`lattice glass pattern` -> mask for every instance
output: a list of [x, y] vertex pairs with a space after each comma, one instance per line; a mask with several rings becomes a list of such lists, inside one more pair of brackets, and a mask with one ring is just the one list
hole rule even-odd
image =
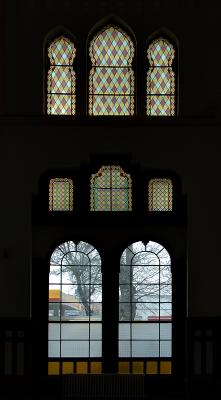
[[130, 175], [125, 173], [120, 166], [115, 165], [113, 166], [102, 166], [97, 174], [92, 174], [91, 181], [91, 211], [132, 211], [132, 194], [131, 179]]
[[48, 48], [48, 55], [50, 62], [50, 67], [48, 71], [47, 82], [47, 113], [57, 115], [75, 115], [76, 89], [76, 80], [75, 73], [73, 70], [73, 63], [76, 53], [76, 49], [73, 43], [68, 38], [61, 36], [53, 41]]
[[121, 256], [120, 264], [119, 285], [119, 357], [129, 358], [137, 357], [150, 358], [171, 357], [172, 341], [172, 285], [171, 262], [170, 256], [166, 249], [160, 244], [155, 242], [150, 241], [146, 243], [140, 241], [133, 243], [125, 249]]
[[152, 42], [147, 51], [147, 55], [149, 62], [150, 66], [147, 75], [147, 115], [156, 116], [171, 116], [175, 115], [175, 75], [172, 69], [172, 63], [175, 55], [175, 51], [172, 45], [167, 40], [163, 38], [159, 38]]
[[107, 26], [93, 38], [89, 48], [89, 54], [91, 59], [92, 67], [89, 77], [89, 115], [134, 115], [134, 72], [132, 69], [132, 62], [134, 55], [134, 46], [132, 41], [127, 34], [117, 27], [111, 25]]
[[170, 179], [153, 179], [149, 181], [148, 190], [148, 207], [149, 211], [172, 211], [172, 199], [173, 195], [172, 182]]
[[49, 211], [72, 211], [73, 209], [73, 182], [71, 179], [67, 178], [54, 178], [50, 180], [49, 185]]

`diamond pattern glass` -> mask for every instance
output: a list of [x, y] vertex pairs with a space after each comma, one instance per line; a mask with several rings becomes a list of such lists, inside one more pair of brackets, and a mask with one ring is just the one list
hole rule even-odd
[[147, 75], [147, 115], [154, 116], [171, 116], [175, 115], [175, 75], [172, 69], [172, 65], [175, 54], [175, 51], [173, 47], [167, 40], [163, 38], [159, 38], [152, 42], [147, 51], [147, 55], [150, 66]]
[[149, 211], [172, 211], [172, 181], [169, 179], [153, 179], [149, 181], [148, 199], [149, 205], [148, 207]]
[[131, 179], [130, 175], [125, 173], [120, 166], [102, 166], [97, 174], [92, 174], [91, 181], [91, 211], [132, 211], [132, 196]]
[[73, 182], [71, 179], [65, 178], [54, 178], [50, 180], [49, 185], [49, 211], [72, 211], [73, 209]]
[[76, 82], [75, 73], [73, 70], [73, 61], [76, 54], [76, 50], [74, 45], [68, 38], [61, 36], [53, 41], [48, 48], [48, 55], [50, 62], [50, 67], [48, 71], [47, 82], [47, 113], [57, 115], [75, 115], [75, 104]]
[[134, 115], [134, 73], [132, 69], [132, 62], [134, 55], [134, 47], [133, 43], [127, 34], [117, 27], [109, 25], [96, 35], [90, 44], [89, 53], [91, 60], [92, 66], [89, 77], [89, 115]]

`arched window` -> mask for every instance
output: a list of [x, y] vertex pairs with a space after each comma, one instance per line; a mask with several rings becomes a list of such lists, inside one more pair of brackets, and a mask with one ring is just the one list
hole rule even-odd
[[73, 209], [73, 182], [71, 179], [67, 178], [52, 178], [54, 179], [50, 179], [49, 186], [49, 211], [72, 211]]
[[[126, 248], [122, 254], [120, 262], [119, 289], [119, 358], [137, 358], [134, 369], [144, 373], [149, 373], [155, 369], [156, 373], [163, 368], [165, 373], [170, 373], [171, 365], [169, 360], [172, 355], [172, 285], [171, 262], [170, 257], [167, 251], [161, 244], [151, 241], [146, 244], [140, 241], [132, 244]], [[164, 358], [164, 364], [153, 363], [155, 358]], [[127, 367], [129, 373], [130, 366], [128, 362], [124, 366], [121, 362], [121, 367]], [[144, 362], [145, 359], [150, 359], [150, 362]], [[167, 364], [165, 364], [167, 358]]]
[[47, 114], [60, 115], [75, 115], [75, 88], [76, 84], [75, 73], [73, 70], [73, 63], [76, 53], [76, 49], [74, 43], [70, 41], [67, 37], [61, 36], [52, 41], [48, 49], [48, 55], [50, 62], [47, 78]]
[[134, 55], [134, 45], [130, 37], [122, 30], [119, 27], [108, 25], [101, 30], [93, 39], [90, 44], [89, 51], [92, 67], [90, 71], [89, 82], [89, 115], [134, 115], [134, 73], [132, 69], [132, 62]]
[[147, 115], [152, 116], [171, 116], [175, 115], [175, 75], [172, 69], [172, 65], [175, 54], [174, 48], [170, 42], [164, 38], [160, 37], [152, 42], [149, 46], [147, 51], [147, 55], [149, 63], [149, 69], [147, 73]]
[[[49, 359], [62, 358], [72, 360], [74, 359], [75, 367], [72, 361], [72, 368], [85, 368], [84, 372], [88, 372], [88, 368], [85, 363], [77, 363], [77, 358], [100, 358], [102, 354], [101, 344], [102, 336], [101, 328], [102, 312], [102, 288], [101, 259], [97, 250], [90, 244], [81, 241], [77, 243], [71, 241], [60, 244], [54, 251], [51, 256], [50, 262], [49, 285], [49, 302], [48, 325], [48, 355]], [[49, 369], [55, 366], [53, 360], [51, 365], [49, 361]]]
[[172, 181], [169, 179], [153, 179], [149, 181], [148, 190], [148, 207], [149, 211], [172, 211], [172, 202], [173, 194]]
[[132, 194], [131, 179], [130, 175], [125, 173], [121, 167], [117, 165], [110, 166], [102, 166], [97, 174], [92, 174], [91, 181], [91, 211], [132, 211]]

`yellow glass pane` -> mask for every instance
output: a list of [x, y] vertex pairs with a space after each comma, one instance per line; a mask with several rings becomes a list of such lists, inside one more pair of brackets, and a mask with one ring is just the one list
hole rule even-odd
[[160, 364], [160, 374], [171, 374], [172, 372], [172, 362], [170, 361], [161, 361]]
[[62, 374], [73, 374], [74, 363], [72, 362], [63, 362], [62, 365]]
[[129, 362], [119, 362], [118, 365], [118, 373], [123, 374], [129, 374], [130, 372], [130, 366]]
[[90, 365], [90, 373], [93, 374], [101, 374], [102, 372], [102, 363], [100, 362], [91, 362]]
[[60, 373], [60, 363], [58, 362], [48, 362], [48, 375], [59, 375]]
[[87, 374], [88, 372], [88, 363], [86, 362], [77, 362], [76, 365], [76, 373], [79, 374]]
[[149, 374], [158, 374], [158, 363], [155, 361], [148, 361], [146, 364], [146, 373]]
[[142, 362], [133, 362], [132, 365], [132, 373], [135, 374], [143, 374], [144, 372], [144, 363]]

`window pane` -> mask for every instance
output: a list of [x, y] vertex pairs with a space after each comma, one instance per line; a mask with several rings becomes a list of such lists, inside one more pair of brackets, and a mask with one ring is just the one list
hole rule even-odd
[[119, 357], [129, 357], [131, 356], [130, 351], [130, 341], [119, 341]]
[[52, 178], [54, 179], [50, 179], [49, 186], [49, 211], [72, 211], [73, 209], [73, 182], [71, 179], [65, 178]]
[[161, 322], [160, 327], [160, 337], [161, 341], [163, 339], [171, 339], [172, 337], [172, 324], [170, 323], [164, 323], [162, 324]]
[[56, 323], [52, 323], [54, 324], [48, 324], [48, 339], [51, 340], [60, 340], [60, 324]]
[[61, 357], [89, 357], [89, 341], [61, 341]]
[[89, 53], [91, 60], [92, 67], [90, 72], [89, 81], [89, 115], [134, 115], [134, 73], [131, 66], [134, 53], [134, 46], [128, 35], [119, 28], [114, 26], [109, 25], [96, 35], [90, 44]]
[[132, 207], [132, 201], [131, 180], [130, 175], [125, 173], [120, 166], [112, 165], [114, 166], [102, 166], [97, 174], [93, 174], [91, 177], [91, 211], [131, 211]]
[[[60, 321], [60, 324], [49, 324], [49, 339], [58, 339], [59, 347], [61, 343], [62, 351], [61, 357], [90, 357], [89, 350], [90, 341], [94, 339], [99, 339], [99, 344], [93, 344], [92, 349], [95, 355], [101, 352], [101, 339], [102, 335], [101, 328], [101, 324], [92, 324], [90, 330], [90, 321], [101, 321], [102, 315], [102, 286], [101, 261], [98, 251], [91, 245], [81, 241], [76, 244], [71, 241], [60, 244], [52, 253], [50, 265], [50, 282], [56, 282], [49, 285], [49, 321]], [[62, 284], [57, 284], [58, 274]]]
[[159, 324], [155, 323], [146, 323], [148, 324], [142, 323], [132, 323], [132, 338], [133, 340], [138, 339], [151, 339], [155, 340], [159, 339]]
[[90, 356], [93, 357], [101, 357], [102, 351], [102, 345], [101, 341], [90, 341]]
[[60, 357], [60, 341], [49, 341], [48, 344], [48, 357]]
[[172, 211], [172, 181], [169, 179], [153, 179], [149, 181], [148, 192], [149, 203], [148, 207], [149, 211]]
[[47, 76], [47, 113], [57, 115], [75, 115], [75, 102], [76, 82], [75, 73], [73, 70], [73, 63], [76, 53], [76, 49], [73, 43], [67, 38], [63, 36], [55, 39], [50, 45], [48, 49], [48, 56], [50, 61], [50, 65]]
[[159, 357], [159, 341], [132, 341], [132, 357]]
[[131, 334], [130, 332], [131, 324], [127, 323], [120, 323], [119, 326], [119, 339], [130, 339]]
[[163, 357], [171, 357], [172, 353], [172, 343], [169, 339], [168, 341], [160, 341], [160, 356]]
[[91, 323], [90, 326], [90, 339], [97, 339], [95, 340], [101, 339], [102, 335], [102, 325], [99, 323]]
[[149, 69], [147, 73], [147, 115], [152, 116], [171, 116], [175, 115], [175, 75], [172, 69], [172, 65], [175, 54], [175, 51], [171, 43], [169, 43], [165, 38], [160, 38], [153, 41], [148, 48], [147, 53], [149, 64]]
[[73, 323], [64, 324], [66, 323], [61, 324], [61, 339], [70, 339], [74, 340], [79, 339], [85, 339], [89, 340], [89, 324], [87, 323], [78, 323], [74, 322], [76, 323], [71, 324]]

